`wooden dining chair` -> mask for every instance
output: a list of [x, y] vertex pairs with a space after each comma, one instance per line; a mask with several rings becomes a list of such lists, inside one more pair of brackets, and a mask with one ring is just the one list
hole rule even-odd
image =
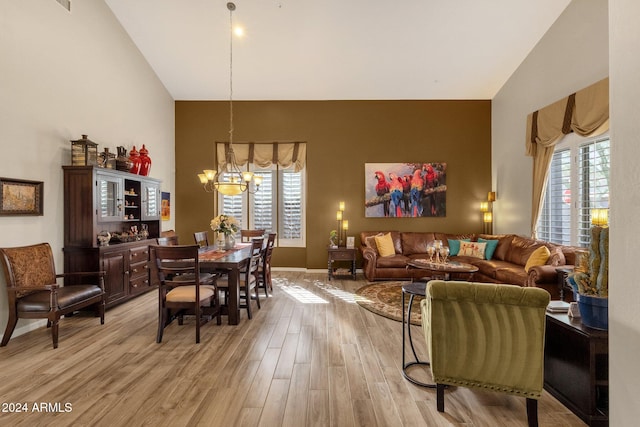
[[257, 238], [264, 237], [265, 233], [265, 229], [241, 229], [240, 232], [241, 238], [241, 242], [250, 242], [253, 238]]
[[272, 291], [271, 274], [271, 258], [274, 247], [277, 234], [275, 233], [269, 233], [267, 239], [265, 247], [263, 248], [261, 261], [257, 272], [258, 288], [264, 289], [265, 295], [267, 298], [269, 295], [269, 291]]
[[[6, 346], [14, 330], [19, 318], [46, 318], [52, 334], [53, 348], [58, 348], [58, 325], [60, 318], [84, 308], [92, 307], [100, 318], [101, 324], [104, 324], [105, 307], [104, 272], [80, 272], [61, 274], [56, 274], [52, 250], [48, 242], [29, 246], [0, 249], [0, 259], [2, 263], [6, 282], [9, 316], [4, 335], [0, 346]], [[73, 280], [82, 280], [81, 284], [61, 286], [56, 283], [58, 278]], [[94, 276], [97, 284], [91, 284], [85, 277]]]
[[[258, 309], [261, 308], [257, 284], [257, 273], [261, 260], [262, 249], [264, 242], [264, 238], [253, 238], [251, 248], [252, 254], [246, 269], [240, 272], [239, 282], [240, 294], [240, 303], [239, 307], [247, 309], [248, 319], [252, 318], [251, 298], [255, 298]], [[224, 295], [226, 304], [228, 305], [229, 291], [229, 287], [228, 276], [218, 278], [218, 288]], [[253, 290], [254, 295], [251, 294]]]
[[221, 325], [221, 314], [215, 275], [208, 273], [201, 273], [200, 271], [197, 245], [181, 245], [177, 246], [152, 246], [150, 252], [152, 256], [159, 282], [159, 307], [158, 328], [156, 342], [161, 343], [164, 329], [177, 317], [179, 326], [183, 324], [183, 316], [188, 315], [195, 315], [196, 343], [200, 343], [200, 327], [216, 316], [218, 325]]
[[207, 231], [200, 231], [194, 233], [194, 240], [196, 244], [200, 247], [205, 247], [209, 246], [208, 233]]
[[169, 236], [162, 236], [157, 238], [157, 244], [161, 246], [171, 246], [178, 245], [179, 243], [178, 236], [176, 235], [173, 235]]

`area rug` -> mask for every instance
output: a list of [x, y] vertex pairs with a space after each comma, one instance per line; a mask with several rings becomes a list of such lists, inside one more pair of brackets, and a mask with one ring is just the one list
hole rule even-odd
[[[374, 313], [393, 320], [402, 321], [402, 285], [408, 282], [381, 282], [366, 285], [356, 290], [355, 301], [362, 307]], [[421, 325], [420, 302], [424, 297], [419, 296], [415, 296], [412, 306], [411, 315], [411, 324], [417, 325]], [[405, 305], [408, 305], [410, 295], [405, 295]]]

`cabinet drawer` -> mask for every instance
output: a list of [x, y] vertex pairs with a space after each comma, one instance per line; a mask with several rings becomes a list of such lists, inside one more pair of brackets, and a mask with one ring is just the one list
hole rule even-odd
[[149, 289], [150, 287], [148, 276], [142, 276], [140, 277], [135, 279], [131, 279], [129, 283], [130, 287], [130, 292], [133, 293], [145, 291]]
[[137, 263], [133, 264], [130, 264], [129, 275], [130, 273], [130, 280], [133, 280], [142, 276], [147, 277], [148, 277], [148, 273], [149, 269], [148, 263], [145, 261]]
[[334, 251], [329, 254], [331, 260], [354, 260], [355, 258], [355, 253], [351, 251]]
[[148, 261], [149, 253], [148, 246], [143, 246], [130, 249], [130, 255], [129, 260], [130, 264], [133, 264], [145, 261], [144, 262]]

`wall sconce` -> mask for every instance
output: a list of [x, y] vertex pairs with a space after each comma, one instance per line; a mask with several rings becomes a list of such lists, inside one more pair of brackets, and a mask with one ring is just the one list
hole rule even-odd
[[481, 202], [480, 205], [480, 211], [483, 212], [488, 212], [489, 210], [489, 202]]
[[496, 193], [493, 191], [489, 191], [488, 194], [487, 201], [491, 203], [496, 201]]
[[609, 208], [596, 208], [591, 210], [591, 221], [592, 225], [597, 226], [604, 227], [608, 226], [608, 214]]

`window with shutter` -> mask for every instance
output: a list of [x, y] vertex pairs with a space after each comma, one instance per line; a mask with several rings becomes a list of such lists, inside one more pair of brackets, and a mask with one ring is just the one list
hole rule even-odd
[[235, 196], [227, 196], [219, 195], [219, 213], [232, 215], [238, 219], [242, 228], [261, 229], [279, 234], [276, 243], [280, 247], [305, 247], [305, 239], [304, 205], [305, 203], [304, 184], [305, 168], [296, 173], [293, 169], [283, 169], [275, 165], [266, 169], [251, 167], [252, 171], [263, 178], [259, 190], [254, 193], [245, 193]]
[[551, 163], [542, 211], [537, 226], [538, 238], [555, 243], [587, 247], [590, 242], [591, 208], [609, 208], [609, 179], [610, 141], [608, 135], [586, 140], [575, 135], [569, 135], [562, 143], [557, 145]]

